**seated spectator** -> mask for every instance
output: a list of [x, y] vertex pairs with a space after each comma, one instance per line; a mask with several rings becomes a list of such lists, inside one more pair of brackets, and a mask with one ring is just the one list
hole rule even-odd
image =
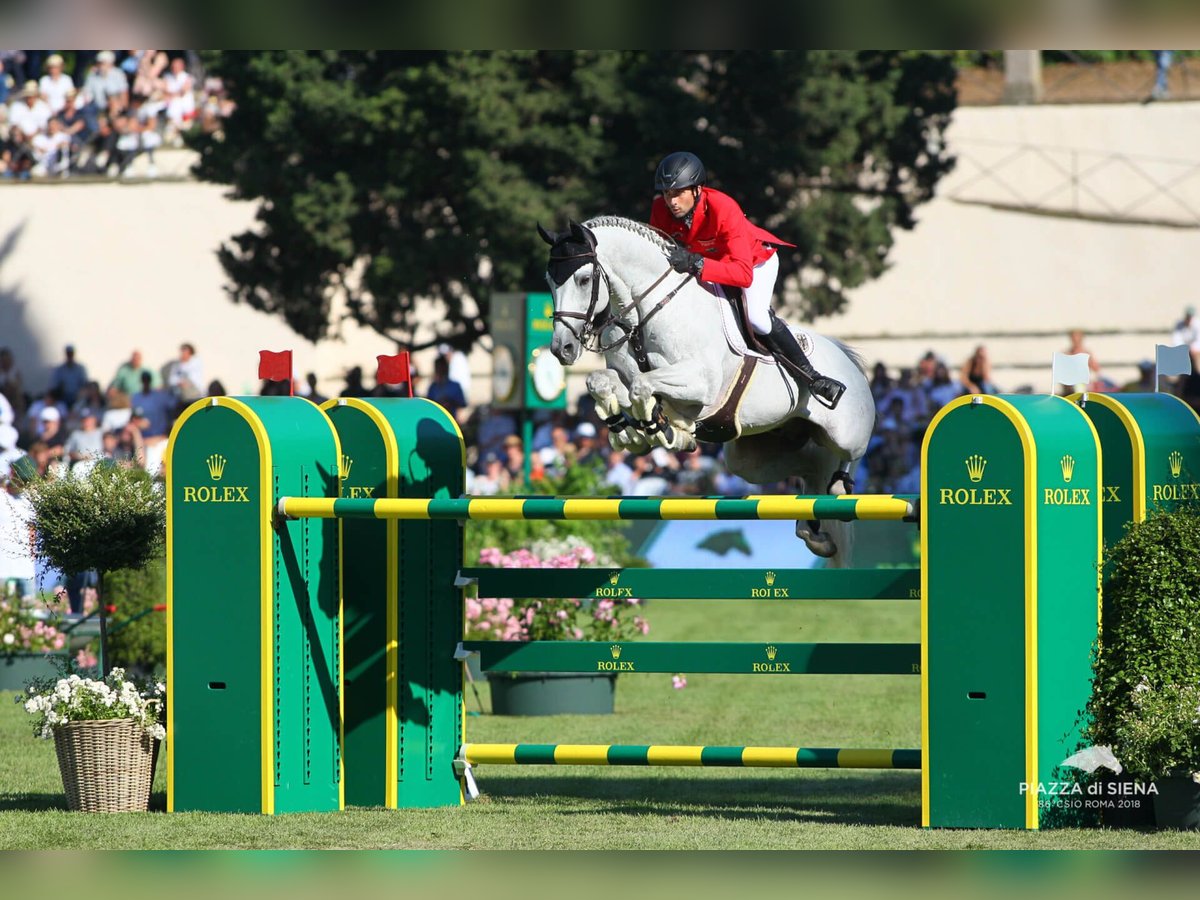
[[683, 460], [679, 474], [676, 481], [678, 490], [682, 493], [697, 496], [708, 496], [716, 493], [715, 482], [715, 460], [698, 452], [693, 452], [683, 456]]
[[85, 474], [104, 453], [103, 442], [103, 433], [99, 430], [97, 411], [89, 407], [80, 411], [80, 426], [69, 434], [64, 443], [63, 449], [76, 474]]
[[475, 477], [471, 492], [476, 495], [490, 496], [509, 492], [512, 478], [504, 466], [504, 462], [499, 453], [493, 449], [482, 454], [479, 470]]
[[55, 119], [61, 124], [63, 132], [70, 141], [70, 151], [73, 168], [78, 168], [77, 164], [95, 130], [95, 123], [84, 110], [77, 105], [75, 91], [70, 91], [67, 97], [67, 101], [63, 109], [56, 114]]
[[577, 426], [572, 436], [572, 441], [576, 448], [575, 464], [591, 465], [596, 459], [603, 459], [597, 444], [597, 430], [594, 424], [589, 421], [584, 421]]
[[346, 372], [344, 377], [345, 381], [345, 385], [341, 393], [341, 397], [366, 397], [370, 395], [363, 382], [363, 374], [361, 366], [354, 366]]
[[23, 377], [16, 365], [14, 355], [9, 347], [0, 347], [0, 395], [6, 398], [14, 417], [8, 424], [12, 424], [24, 414], [26, 401], [24, 391]]
[[178, 359], [169, 363], [167, 369], [166, 386], [182, 406], [202, 397], [202, 387], [205, 383], [203, 375], [203, 366], [193, 344], [184, 342], [180, 346]]
[[959, 377], [960, 382], [965, 392], [975, 394], [994, 394], [999, 393], [992, 379], [990, 360], [985, 345], [979, 345], [963, 365]]
[[129, 84], [125, 72], [115, 66], [115, 53], [110, 50], [101, 50], [96, 57], [96, 63], [85, 80], [83, 90], [89, 101], [94, 103], [98, 112], [107, 114], [111, 117], [121, 114], [127, 106], [129, 97]]
[[313, 372], [307, 373], [305, 382], [307, 387], [307, 391], [303, 395], [312, 402], [318, 405], [325, 402], [328, 398], [324, 395], [320, 393], [317, 387], [317, 375]]
[[146, 455], [143, 438], [135, 420], [131, 422], [119, 430], [105, 433], [104, 437], [105, 457], [119, 464], [146, 469]]
[[100, 426], [102, 431], [106, 433], [111, 431], [118, 430], [128, 423], [131, 417], [130, 395], [111, 385], [106, 392], [105, 410], [102, 416]]
[[45, 130], [53, 114], [49, 104], [41, 99], [37, 81], [27, 81], [19, 99], [10, 105], [8, 118], [12, 127], [17, 128], [29, 139]]
[[453, 416], [457, 419], [460, 413], [466, 406], [466, 400], [460, 385], [449, 378], [449, 363], [447, 357], [439, 356], [434, 361], [434, 369], [433, 380], [426, 391], [426, 398], [441, 405]]
[[50, 386], [69, 408], [74, 403], [78, 394], [89, 380], [86, 368], [75, 359], [75, 345], [67, 344], [64, 349], [64, 361], [54, 368], [51, 373]]
[[505, 456], [504, 467], [511, 481], [515, 483], [524, 482], [524, 466], [525, 456], [522, 439], [514, 433], [503, 440], [503, 448]]
[[23, 451], [18, 448], [17, 444], [19, 436], [17, 430], [12, 424], [0, 423], [0, 479], [6, 477], [11, 470], [13, 464], [25, 455]]
[[145, 171], [147, 177], [153, 178], [157, 176], [155, 152], [162, 144], [162, 138], [158, 126], [158, 116], [153, 106], [144, 102], [141, 97], [133, 96], [130, 102], [130, 118], [134, 121], [139, 140], [138, 148], [140, 153], [145, 153], [149, 160]]
[[74, 94], [75, 85], [71, 76], [63, 71], [63, 57], [56, 53], [47, 58], [45, 64], [47, 73], [41, 77], [38, 85], [40, 94], [47, 104], [53, 114], [59, 113], [66, 105], [68, 94]]
[[61, 121], [57, 118], [53, 118], [49, 122], [46, 130], [34, 136], [31, 142], [36, 162], [31, 173], [35, 175], [64, 176], [69, 175], [71, 138], [63, 129]]
[[931, 383], [925, 388], [931, 412], [939, 410], [962, 393], [961, 385], [952, 380], [947, 366], [942, 362], [938, 362]]
[[170, 61], [170, 70], [162, 79], [166, 105], [166, 114], [172, 130], [171, 134], [173, 139], [178, 137], [190, 127], [195, 116], [195, 89], [194, 80], [186, 69], [186, 61], [181, 57], [176, 57]]
[[632, 493], [637, 496], [664, 496], [670, 492], [670, 484], [666, 477], [659, 471], [651, 454], [633, 456], [632, 462], [633, 478]]
[[7, 140], [0, 143], [0, 174], [6, 178], [18, 180], [28, 180], [31, 176], [35, 161], [35, 154], [31, 141], [19, 127], [14, 126], [9, 131], [9, 136]]
[[617, 490], [618, 495], [626, 496], [634, 494], [634, 485], [636, 480], [633, 469], [628, 463], [629, 455], [627, 451], [614, 449], [609, 455], [608, 462], [608, 469], [604, 479], [606, 484], [614, 486]]
[[106, 114], [96, 117], [94, 126], [84, 145], [83, 150], [77, 159], [76, 170], [92, 174], [105, 174], [111, 169], [115, 174], [117, 161], [116, 143], [118, 136], [112, 125], [112, 120]]
[[171, 425], [175, 409], [175, 401], [168, 391], [153, 388], [151, 373], [144, 372], [141, 379], [142, 383], [141, 390], [129, 397], [132, 408], [131, 421], [139, 428], [143, 440], [147, 443], [166, 441]]
[[161, 387], [161, 380], [157, 372], [144, 365], [143, 356], [140, 350], [134, 349], [131, 353], [130, 358], [119, 366], [109, 386], [110, 390], [114, 388], [130, 396], [142, 389], [142, 373], [148, 373], [151, 377], [151, 386], [155, 388]]
[[876, 363], [874, 367], [870, 384], [872, 394], [876, 402], [877, 406], [883, 397], [888, 394], [893, 386], [893, 381], [888, 373], [886, 365], [881, 361]]

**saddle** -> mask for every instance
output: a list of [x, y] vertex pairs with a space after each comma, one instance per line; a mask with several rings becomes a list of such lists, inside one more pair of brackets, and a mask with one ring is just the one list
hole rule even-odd
[[[743, 398], [759, 363], [775, 366], [779, 364], [772, 351], [763, 344], [751, 327], [742, 289], [722, 286], [716, 297], [720, 303], [722, 327], [727, 344], [733, 353], [741, 358], [741, 363], [734, 375], [723, 387], [718, 401], [702, 410], [696, 421], [695, 437], [699, 440], [724, 443], [740, 437], [741, 429], [738, 413]], [[797, 332], [797, 338], [806, 352], [811, 352], [812, 342], [805, 332]]]

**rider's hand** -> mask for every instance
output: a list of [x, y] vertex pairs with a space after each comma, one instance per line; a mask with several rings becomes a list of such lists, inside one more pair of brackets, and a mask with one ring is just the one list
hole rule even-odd
[[686, 247], [678, 244], [672, 248], [669, 257], [669, 262], [673, 269], [682, 273], [690, 273], [699, 278], [703, 268], [704, 258], [699, 254], [688, 251]]

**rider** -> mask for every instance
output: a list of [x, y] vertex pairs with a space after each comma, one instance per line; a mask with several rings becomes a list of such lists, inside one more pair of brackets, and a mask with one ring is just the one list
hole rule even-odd
[[650, 224], [677, 241], [670, 255], [670, 265], [679, 272], [687, 272], [702, 280], [743, 289], [750, 323], [757, 335], [775, 352], [792, 364], [808, 383], [809, 390], [834, 407], [846, 388], [842, 383], [817, 373], [789, 327], [771, 310], [771, 300], [778, 272], [778, 259], [774, 245], [793, 246], [750, 222], [734, 198], [705, 186], [706, 170], [699, 157], [689, 152], [675, 152], [666, 156], [657, 167], [654, 185], [657, 195], [652, 204]]

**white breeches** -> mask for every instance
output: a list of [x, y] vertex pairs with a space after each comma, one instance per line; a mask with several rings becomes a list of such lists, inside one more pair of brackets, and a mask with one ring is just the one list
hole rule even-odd
[[[770, 333], [772, 325], [770, 315], [771, 302], [779, 269], [778, 253], [773, 253], [769, 258], [754, 268], [752, 282], [744, 291], [750, 324], [757, 334], [764, 335]], [[722, 286], [715, 284], [711, 286], [722, 296], [726, 296]]]

